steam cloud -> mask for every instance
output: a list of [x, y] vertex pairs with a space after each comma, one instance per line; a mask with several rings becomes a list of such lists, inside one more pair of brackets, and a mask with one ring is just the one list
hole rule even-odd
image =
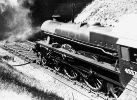
[[0, 40], [8, 39], [10, 41], [20, 40], [24, 40], [28, 38], [28, 37], [32, 35], [33, 31], [32, 24], [31, 26], [32, 22], [29, 16], [28, 16], [31, 12], [30, 13], [30, 9], [26, 8], [23, 6], [26, 1], [31, 5], [33, 4], [32, 0], [0, 0]]
[[[38, 30], [39, 32], [39, 26], [46, 20], [52, 19], [52, 15], [56, 14], [55, 13], [55, 10], [61, 6], [66, 8], [69, 11], [64, 11], [67, 12], [67, 16], [69, 15], [73, 16], [71, 15], [73, 14], [69, 13], [70, 7], [69, 10], [68, 7], [68, 6], [62, 4], [66, 4], [67, 2], [67, 0], [59, 0], [61, 1], [55, 0], [0, 0], [0, 40], [6, 40], [4, 39], [11, 41], [20, 40], [24, 40], [35, 36], [32, 34], [37, 33]], [[78, 0], [77, 1], [75, 8], [75, 11], [82, 9], [82, 5], [83, 6], [88, 2], [91, 0], [87, 0], [86, 2], [78, 2]], [[72, 0], [70, 0], [70, 2], [75, 2]], [[58, 12], [62, 14], [60, 11], [56, 11]], [[59, 5], [60, 3], [61, 5]], [[61, 8], [63, 9], [65, 8]], [[75, 12], [77, 13], [79, 12]], [[74, 14], [76, 15], [78, 14]]]

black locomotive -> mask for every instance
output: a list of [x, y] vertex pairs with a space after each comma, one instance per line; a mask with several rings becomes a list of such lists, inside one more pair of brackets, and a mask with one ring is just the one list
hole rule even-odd
[[43, 36], [45, 40], [36, 41], [36, 44], [39, 45], [38, 50], [40, 52], [43, 66], [44, 65], [50, 66], [52, 67], [57, 71], [63, 72], [65, 74], [72, 80], [76, 79], [83, 82], [93, 90], [95, 91], [99, 91], [104, 87], [106, 87], [107, 93], [111, 94], [115, 97], [119, 96], [127, 84], [131, 79], [137, 72], [137, 40], [129, 38], [123, 38], [123, 37], [119, 35], [119, 36], [105, 28], [94, 26], [90, 27], [77, 25], [72, 23], [65, 23], [54, 21], [49, 20], [49, 21], [44, 22], [42, 26], [41, 27], [42, 32], [46, 35]]

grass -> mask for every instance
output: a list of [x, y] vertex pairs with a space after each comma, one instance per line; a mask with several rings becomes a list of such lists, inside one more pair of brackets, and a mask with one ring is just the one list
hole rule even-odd
[[[18, 87], [20, 88], [15, 91], [22, 92], [26, 92], [31, 94], [33, 98], [38, 98], [35, 100], [64, 100], [63, 98], [58, 96], [57, 94], [50, 92], [46, 91], [48, 92], [45, 92], [39, 89], [34, 86], [29, 85], [21, 81], [20, 77], [16, 72], [16, 75], [13, 69], [11, 69], [11, 66], [6, 67], [8, 65], [3, 64], [5, 65], [0, 65], [0, 80], [4, 82], [4, 83], [13, 84], [17, 87]], [[7, 68], [9, 67], [9, 69]], [[21, 74], [20, 72], [19, 74]], [[24, 77], [26, 77], [25, 75]]]

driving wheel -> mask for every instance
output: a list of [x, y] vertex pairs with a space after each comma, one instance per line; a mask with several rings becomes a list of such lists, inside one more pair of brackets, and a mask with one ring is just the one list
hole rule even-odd
[[99, 78], [95, 75], [91, 75], [87, 78], [89, 79], [84, 79], [84, 80], [87, 85], [87, 86], [91, 88], [91, 90], [96, 91], [98, 91], [102, 88], [103, 84], [103, 80]]
[[68, 65], [65, 69], [64, 67], [64, 71], [65, 73], [69, 78], [75, 80], [73, 79], [77, 79], [78, 75], [77, 71], [76, 71], [72, 68], [66, 68], [69, 67]]

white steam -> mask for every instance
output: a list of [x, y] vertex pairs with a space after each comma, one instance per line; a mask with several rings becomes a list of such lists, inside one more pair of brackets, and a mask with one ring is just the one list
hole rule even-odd
[[4, 0], [7, 1], [9, 4], [10, 5], [13, 7], [15, 7], [19, 6], [18, 0]]
[[[28, 37], [32, 35], [33, 32], [32, 31], [31, 20], [28, 15], [29, 14], [31, 13], [30, 10], [24, 7], [23, 6], [23, 2], [24, 4], [25, 0], [0, 0], [0, 8], [1, 14], [4, 14], [4, 12], [9, 13], [9, 15], [5, 17], [6, 21], [6, 26], [11, 30], [5, 34], [9, 37], [8, 40], [11, 41], [20, 40], [24, 40], [28, 38]], [[32, 1], [33, 0], [28, 0], [31, 1], [30, 3], [32, 3]]]

